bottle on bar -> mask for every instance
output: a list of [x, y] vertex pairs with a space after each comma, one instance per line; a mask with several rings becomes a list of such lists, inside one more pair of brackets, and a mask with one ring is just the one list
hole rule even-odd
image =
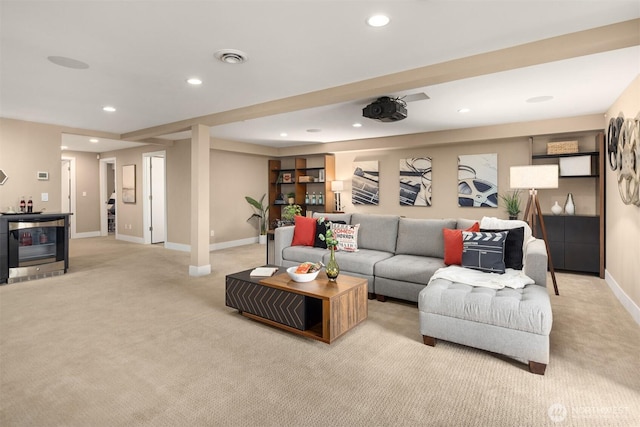
[[27, 203], [27, 211], [28, 213], [32, 213], [33, 211], [33, 201], [31, 195]]
[[22, 196], [20, 202], [20, 211], [21, 213], [25, 213], [26, 211], [26, 207], [25, 198], [26, 197]]

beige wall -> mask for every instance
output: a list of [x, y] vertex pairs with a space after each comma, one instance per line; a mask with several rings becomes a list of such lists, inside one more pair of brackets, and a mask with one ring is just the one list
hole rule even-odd
[[[10, 119], [0, 117], [0, 169], [4, 170], [9, 177], [6, 183], [0, 187], [0, 211], [4, 211], [9, 206], [17, 206], [21, 196], [33, 196], [34, 204], [34, 211], [59, 212], [61, 207], [61, 139], [62, 133], [80, 134], [91, 134], [96, 136], [108, 138], [117, 138], [114, 134]], [[49, 173], [49, 181], [38, 181], [36, 175], [38, 171], [44, 171]], [[41, 201], [41, 193], [48, 193], [48, 202]], [[86, 172], [87, 163], [83, 163], [82, 169]], [[90, 219], [86, 226], [90, 227]]]
[[[367, 152], [336, 153], [336, 179], [343, 180], [346, 188], [341, 197], [345, 212], [360, 212], [402, 215], [415, 218], [462, 218], [479, 219], [485, 216], [508, 217], [502, 204], [497, 208], [458, 207], [458, 155], [498, 153], [498, 188], [500, 193], [509, 192], [509, 166], [530, 164], [530, 144], [528, 138], [516, 138], [508, 140], [488, 141], [407, 149], [384, 150]], [[425, 156], [432, 158], [432, 207], [399, 206], [399, 163], [400, 159]], [[353, 172], [353, 161], [375, 160], [379, 161], [380, 185], [380, 206], [354, 206], [351, 201], [351, 176]], [[425, 138], [424, 134], [390, 138], [391, 146], [402, 146], [406, 139]], [[524, 211], [526, 200], [523, 194], [522, 199]]]
[[94, 233], [100, 230], [100, 216], [99, 209], [103, 207], [106, 209], [106, 200], [101, 203], [100, 199], [99, 184], [99, 162], [96, 153], [84, 152], [63, 151], [61, 155], [65, 158], [75, 158], [76, 190], [75, 198], [76, 202], [76, 211], [70, 221], [75, 221], [77, 234], [84, 233]]
[[[640, 276], [637, 263], [640, 259], [640, 207], [633, 205], [625, 205], [620, 198], [617, 179], [617, 173], [607, 167], [606, 174], [606, 268], [609, 280], [609, 275], [636, 305], [635, 310], [640, 306]], [[638, 76], [606, 113], [605, 129], [611, 117], [617, 117], [621, 111], [626, 118], [635, 118], [640, 111], [640, 76]]]
[[[250, 196], [257, 200], [267, 193], [268, 162], [266, 157], [221, 151], [217, 150], [210, 150], [211, 202], [210, 227], [214, 230], [215, 235], [210, 242], [215, 243], [258, 237], [259, 232], [257, 220], [246, 221], [254, 212], [252, 208], [246, 201], [244, 196]], [[269, 197], [265, 196], [266, 203]]]
[[[33, 196], [34, 206], [35, 211], [59, 212], [61, 204], [61, 191], [60, 180], [61, 174], [60, 149], [62, 128], [43, 124], [7, 119], [0, 119], [0, 169], [3, 169], [9, 178], [5, 184], [0, 187], [0, 211], [6, 210], [8, 206], [18, 207], [21, 196]], [[38, 181], [37, 176], [37, 171], [44, 171], [49, 173], [49, 181]], [[48, 202], [41, 201], [41, 193], [48, 193]]]

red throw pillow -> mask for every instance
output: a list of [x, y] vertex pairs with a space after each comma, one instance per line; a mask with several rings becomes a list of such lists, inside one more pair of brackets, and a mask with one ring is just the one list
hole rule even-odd
[[[461, 265], [462, 263], [463, 242], [462, 237], [462, 229], [447, 229], [443, 229], [444, 247], [444, 263], [447, 265]], [[480, 229], [478, 221], [470, 227], [463, 231], [477, 232]]]
[[316, 219], [300, 216], [295, 216], [294, 220], [295, 222], [294, 234], [292, 242], [292, 246], [313, 246], [314, 244], [316, 232]]

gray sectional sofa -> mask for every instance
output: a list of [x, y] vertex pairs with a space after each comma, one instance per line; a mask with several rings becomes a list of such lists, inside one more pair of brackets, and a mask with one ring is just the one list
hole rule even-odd
[[[367, 279], [370, 297], [376, 297], [380, 300], [390, 297], [418, 303], [418, 296], [436, 270], [445, 266], [443, 229], [465, 229], [474, 224], [477, 220], [463, 219], [414, 219], [391, 215], [362, 214], [358, 213], [330, 214], [314, 213], [315, 218], [322, 216], [331, 221], [343, 221], [349, 224], [360, 224], [358, 235], [358, 252], [336, 251], [335, 256], [342, 273]], [[329, 256], [329, 250], [307, 246], [291, 246], [295, 226], [278, 227], [274, 233], [275, 264], [288, 267], [307, 261], [327, 263]], [[546, 254], [543, 241], [530, 245], [526, 255], [525, 274], [530, 277], [538, 284], [546, 287]]]
[[[549, 358], [549, 339], [552, 323], [551, 305], [547, 288], [547, 254], [543, 240], [532, 238], [524, 245], [524, 273], [535, 282], [518, 289], [509, 288], [495, 289], [438, 278], [429, 283], [435, 272], [445, 266], [443, 229], [466, 229], [477, 221], [466, 219], [411, 219], [398, 216], [365, 214], [319, 214], [314, 217], [323, 216], [332, 221], [343, 221], [349, 224], [359, 224], [357, 252], [336, 252], [336, 259], [343, 274], [367, 278], [370, 297], [383, 301], [391, 297], [418, 303], [420, 328], [424, 343], [432, 347], [440, 339], [506, 355], [528, 364], [533, 373], [544, 374]], [[287, 267], [307, 261], [328, 262], [329, 251], [318, 247], [302, 246], [291, 246], [295, 226], [277, 228], [274, 235], [275, 263]]]

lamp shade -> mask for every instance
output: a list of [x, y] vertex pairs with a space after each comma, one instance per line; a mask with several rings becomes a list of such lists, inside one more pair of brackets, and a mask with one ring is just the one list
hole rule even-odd
[[518, 166], [512, 166], [510, 169], [510, 187], [516, 189], [543, 189], [558, 188], [558, 164], [554, 165], [540, 165]]
[[337, 181], [331, 181], [331, 191], [336, 192], [343, 191], [344, 187], [344, 182], [339, 180], [335, 180]]

